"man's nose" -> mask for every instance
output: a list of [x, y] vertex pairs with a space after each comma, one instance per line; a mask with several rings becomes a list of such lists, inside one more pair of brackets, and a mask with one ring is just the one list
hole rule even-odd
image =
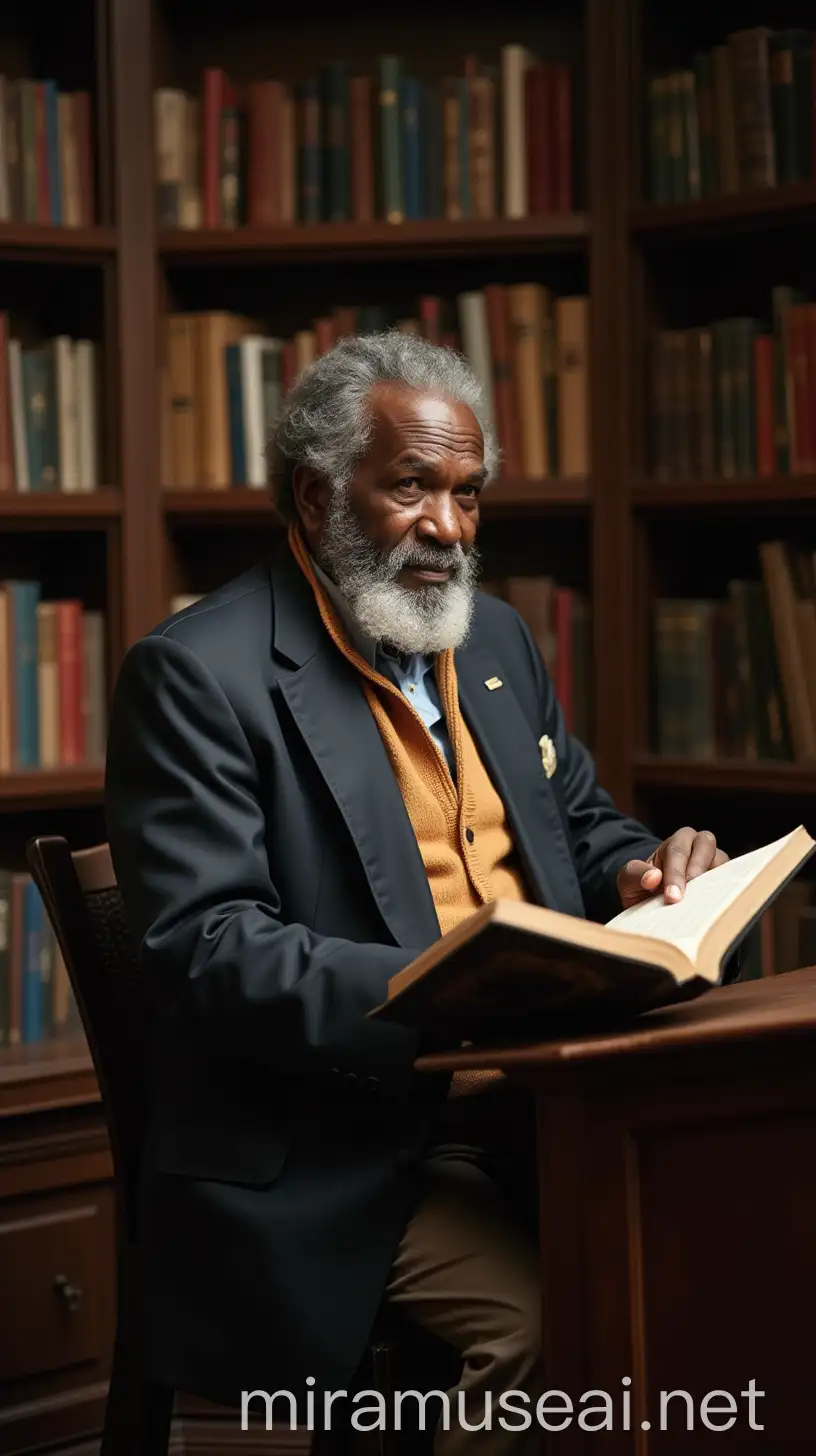
[[442, 545], [452, 547], [459, 543], [462, 537], [461, 525], [451, 497], [440, 497], [430, 502], [417, 525], [417, 535], [424, 539], [433, 540]]

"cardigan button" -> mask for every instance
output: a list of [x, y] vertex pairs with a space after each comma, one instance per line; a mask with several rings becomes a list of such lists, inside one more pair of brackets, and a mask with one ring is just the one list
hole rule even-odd
[[474, 832], [472, 828], [468, 826], [465, 832], [465, 836], [469, 844], [473, 844], [475, 837]]

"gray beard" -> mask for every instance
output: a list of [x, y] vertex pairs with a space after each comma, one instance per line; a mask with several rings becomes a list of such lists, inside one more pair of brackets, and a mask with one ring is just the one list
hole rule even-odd
[[[317, 554], [318, 562], [333, 579], [346, 600], [362, 632], [375, 641], [402, 653], [430, 655], [461, 646], [467, 637], [473, 612], [480, 561], [475, 546], [466, 553], [461, 546], [445, 547], [406, 538], [390, 552], [381, 552], [365, 533], [347, 499], [344, 490], [333, 490]], [[427, 584], [411, 590], [397, 580], [400, 572], [408, 567], [451, 571], [447, 582]]]

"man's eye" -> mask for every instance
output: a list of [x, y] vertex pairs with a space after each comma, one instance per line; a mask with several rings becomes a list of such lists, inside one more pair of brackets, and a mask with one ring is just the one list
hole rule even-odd
[[418, 488], [421, 483], [417, 477], [407, 477], [397, 481], [397, 488]]
[[477, 498], [480, 493], [480, 487], [476, 484], [463, 485], [458, 489], [457, 494], [465, 494], [472, 498]]

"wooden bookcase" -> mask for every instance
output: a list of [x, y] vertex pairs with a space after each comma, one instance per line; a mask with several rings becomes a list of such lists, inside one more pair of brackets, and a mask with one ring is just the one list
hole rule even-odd
[[[220, 64], [240, 82], [269, 74], [298, 80], [311, 64], [336, 54], [336, 8], [318, 0], [304, 17], [246, 0], [78, 0], [66, 40], [48, 19], [47, 0], [16, 0], [0, 19], [0, 75], [49, 75], [92, 92], [98, 221], [82, 229], [0, 222], [0, 310], [13, 305], [43, 330], [89, 330], [104, 355], [104, 487], [89, 496], [0, 494], [0, 578], [29, 573], [106, 611], [109, 686], [128, 645], [166, 616], [173, 594], [204, 592], [249, 565], [281, 529], [262, 491], [163, 490], [160, 465], [159, 388], [164, 314], [175, 309], [256, 309], [284, 332], [341, 299], [365, 301], [529, 280], [591, 296], [591, 472], [588, 480], [503, 480], [487, 497], [482, 535], [486, 563], [498, 573], [550, 573], [593, 596], [594, 748], [600, 776], [622, 808], [638, 810], [661, 833], [687, 822], [712, 827], [733, 851], [810, 817], [816, 796], [816, 764], [664, 761], [650, 753], [650, 603], [657, 592], [717, 590], [736, 562], [742, 570], [757, 540], [786, 529], [816, 544], [816, 477], [656, 481], [648, 477], [645, 360], [647, 334], [662, 318], [697, 323], [711, 306], [719, 269], [734, 307], [757, 308], [791, 250], [798, 285], [812, 283], [816, 182], [683, 204], [649, 204], [644, 196], [644, 86], [653, 69], [687, 65], [693, 47], [718, 42], [731, 20], [718, 0], [683, 7], [673, 20], [660, 0], [555, 0], [536, 9], [514, 0], [497, 15], [454, 0], [399, 16], [362, 0], [343, 13], [342, 55], [371, 72], [380, 51], [405, 52], [433, 73], [460, 63], [466, 49], [495, 59], [502, 44], [517, 40], [572, 60], [579, 78], [577, 212], [568, 216], [506, 220], [159, 231], [156, 224], [152, 96], [157, 85], [196, 88], [204, 65]], [[90, 1061], [80, 1044], [0, 1049], [0, 1289], [5, 1289], [18, 1236], [38, 1295], [26, 1314], [25, 1360], [0, 1336], [0, 1448], [19, 1453], [60, 1441], [76, 1451], [98, 1425], [112, 1328], [113, 1252], [108, 1154]], [[77, 848], [105, 836], [99, 768], [0, 777], [0, 865], [21, 868], [26, 838], [37, 831], [63, 831]], [[72, 1257], [91, 1282], [85, 1325], [66, 1335], [50, 1284]], [[772, 6], [746, 5], [744, 24], [767, 22]], [[792, 0], [784, 23], [807, 23], [806, 6]], [[193, 1425], [184, 1449], [198, 1449]]]

